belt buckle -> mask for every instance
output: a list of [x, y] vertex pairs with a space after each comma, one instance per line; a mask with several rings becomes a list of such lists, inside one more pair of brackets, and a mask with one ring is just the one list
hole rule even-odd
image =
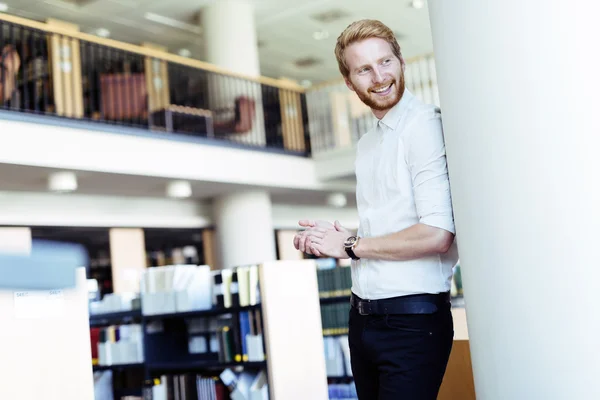
[[358, 303], [358, 310], [359, 314], [365, 316], [363, 315], [368, 315], [367, 311], [366, 313], [364, 307], [365, 301], [361, 300]]

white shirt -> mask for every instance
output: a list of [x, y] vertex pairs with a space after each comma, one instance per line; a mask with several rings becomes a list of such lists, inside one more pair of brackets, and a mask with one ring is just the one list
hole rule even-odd
[[[375, 237], [400, 231], [418, 223], [430, 225], [455, 233], [440, 111], [437, 107], [423, 103], [406, 89], [402, 99], [358, 141], [355, 168], [357, 183], [356, 195], [359, 219], [358, 236], [363, 237]], [[419, 293], [438, 293], [450, 290], [452, 270], [458, 259], [455, 244], [448, 253], [409, 261], [391, 261], [370, 259], [352, 260], [352, 292], [364, 299], [379, 299]]]

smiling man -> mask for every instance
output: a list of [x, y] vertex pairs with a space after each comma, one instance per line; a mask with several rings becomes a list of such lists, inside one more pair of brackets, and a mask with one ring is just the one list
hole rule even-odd
[[405, 88], [404, 70], [405, 64], [398, 44], [392, 31], [379, 21], [361, 20], [350, 25], [338, 38], [335, 53], [341, 73], [348, 87], [370, 108], [377, 119], [375, 126], [362, 137], [358, 143], [355, 166], [357, 182], [356, 194], [359, 218], [359, 229], [356, 236], [335, 222], [303, 220], [299, 223], [305, 229], [294, 238], [295, 247], [309, 254], [339, 258], [352, 258], [352, 289], [349, 331], [352, 370], [360, 400], [435, 400], [444, 375], [453, 341], [453, 325], [449, 294], [453, 267], [458, 259], [454, 239], [455, 232], [440, 111], [435, 106], [424, 104]]

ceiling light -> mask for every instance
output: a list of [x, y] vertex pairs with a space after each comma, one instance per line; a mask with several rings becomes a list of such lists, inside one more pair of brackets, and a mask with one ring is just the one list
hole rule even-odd
[[316, 40], [323, 40], [328, 38], [329, 36], [329, 32], [324, 30], [320, 31], [317, 31], [313, 33], [313, 38]]
[[50, 191], [62, 193], [75, 191], [78, 186], [76, 174], [72, 172], [56, 172], [51, 174], [48, 179], [48, 188]]
[[144, 18], [151, 21], [171, 27], [180, 29], [194, 33], [200, 35], [202, 32], [202, 28], [197, 25], [190, 24], [177, 20], [153, 13], [148, 12], [144, 14]]
[[306, 79], [301, 81], [301, 86], [305, 87], [303, 88], [308, 88], [312, 86], [312, 82], [310, 80], [306, 80]]
[[0, 3], [0, 12], [4, 12], [8, 11], [8, 5], [5, 3]]
[[191, 51], [188, 49], [183, 48], [185, 49], [180, 49], [178, 52], [179, 55], [186, 58], [191, 57]]
[[100, 28], [95, 31], [95, 34], [100, 37], [106, 38], [110, 36], [110, 32], [108, 29], [104, 28]]
[[416, 9], [422, 9], [425, 5], [425, 0], [412, 0], [411, 3], [411, 7], [415, 8]]
[[173, 198], [187, 198], [192, 195], [192, 191], [191, 184], [187, 181], [171, 181], [167, 186], [167, 196]]
[[345, 194], [343, 193], [333, 193], [327, 196], [327, 203], [328, 205], [333, 207], [340, 208], [345, 207], [347, 203], [347, 199]]

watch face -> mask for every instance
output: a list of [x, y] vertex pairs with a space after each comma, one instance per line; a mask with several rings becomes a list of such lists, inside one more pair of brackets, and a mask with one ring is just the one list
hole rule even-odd
[[347, 239], [346, 238], [345, 247], [349, 247], [353, 246], [356, 242], [357, 241], [357, 237], [356, 236], [352, 236]]

